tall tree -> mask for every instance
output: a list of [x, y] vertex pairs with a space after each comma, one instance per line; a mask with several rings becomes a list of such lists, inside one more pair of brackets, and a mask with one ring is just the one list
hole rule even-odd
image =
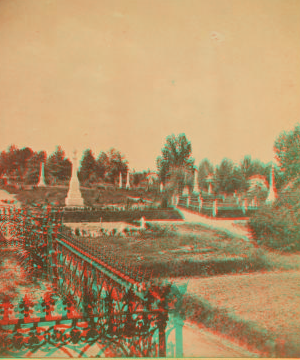
[[96, 161], [94, 156], [91, 150], [87, 149], [84, 153], [81, 162], [80, 168], [78, 174], [78, 178], [83, 182], [96, 180]]
[[96, 161], [96, 170], [97, 178], [104, 180], [106, 174], [109, 168], [109, 159], [108, 155], [104, 152], [100, 152], [100, 153]]
[[66, 158], [65, 153], [61, 146], [57, 146], [56, 150], [51, 154], [47, 160], [47, 163], [45, 168], [45, 172], [47, 177], [49, 181], [50, 182], [55, 184], [59, 181], [64, 181], [69, 180], [71, 176], [72, 164], [69, 159]]
[[108, 162], [108, 167], [105, 178], [110, 182], [113, 183], [117, 182], [119, 178], [119, 174], [121, 171], [124, 180], [128, 169], [128, 162], [122, 154], [117, 150], [113, 148], [112, 148], [107, 152]]
[[221, 163], [216, 168], [214, 180], [215, 184], [215, 191], [218, 192], [231, 193], [235, 190], [233, 181], [234, 175], [234, 164], [232, 160], [225, 158], [221, 161]]
[[162, 155], [157, 158], [157, 166], [160, 180], [164, 182], [168, 181], [173, 189], [177, 188], [180, 192], [180, 188], [182, 188], [184, 180], [187, 178], [187, 174], [192, 173], [194, 163], [194, 159], [191, 157], [192, 153], [192, 147], [190, 141], [186, 138], [185, 134], [180, 134], [178, 136], [172, 135], [167, 137], [166, 142], [162, 150]]
[[299, 176], [300, 168], [300, 124], [297, 124], [294, 129], [288, 132], [282, 132], [276, 140], [274, 146], [276, 157], [280, 166], [281, 170], [284, 174], [286, 182]]
[[250, 155], [246, 155], [240, 163], [240, 168], [246, 180], [247, 180], [251, 177], [257, 175], [264, 175], [265, 171], [266, 165], [257, 159], [253, 160], [252, 159]]
[[37, 184], [39, 179], [40, 171], [40, 166], [41, 162], [45, 162], [46, 158], [46, 153], [45, 151], [42, 151], [38, 152], [34, 152], [28, 162], [27, 169], [25, 177], [25, 182], [28, 184]]
[[203, 159], [200, 163], [199, 165], [198, 172], [198, 177], [199, 185], [201, 189], [206, 189], [208, 188], [208, 184], [207, 180], [209, 176], [213, 176], [214, 172], [214, 167], [212, 163], [207, 159]]

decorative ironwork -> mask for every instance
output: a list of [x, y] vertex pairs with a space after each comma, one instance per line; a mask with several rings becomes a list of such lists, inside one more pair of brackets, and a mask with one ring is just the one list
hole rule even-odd
[[[32, 355], [39, 350], [46, 351], [50, 347], [60, 348], [64, 347], [79, 348], [82, 354], [93, 345], [98, 342], [105, 348], [110, 348], [116, 356], [165, 356], [165, 329], [168, 316], [167, 311], [162, 309], [154, 309], [150, 306], [149, 310], [140, 309], [135, 302], [134, 295], [131, 289], [125, 292], [116, 300], [114, 294], [110, 291], [103, 299], [104, 306], [100, 312], [98, 307], [93, 305], [93, 300], [86, 303], [82, 311], [78, 311], [74, 297], [70, 294], [62, 299], [57, 298], [51, 293], [46, 293], [43, 299], [36, 303], [27, 296], [16, 306], [7, 298], [0, 305], [0, 346], [1, 356], [23, 356], [30, 351]], [[120, 302], [116, 308], [116, 301]], [[149, 306], [146, 300], [145, 307]]]
[[41, 302], [35, 302], [26, 295], [18, 305], [12, 304], [7, 298], [0, 305], [0, 348], [3, 356], [17, 356], [44, 351], [51, 355], [50, 348], [67, 350], [72, 349], [82, 356], [96, 343], [101, 348], [97, 355], [109, 350], [110, 356], [141, 356], [145, 357], [166, 356], [166, 328], [170, 306], [174, 306], [177, 299], [171, 296], [171, 286], [154, 285], [153, 283], [146, 283], [145, 278], [141, 277], [143, 281], [138, 282], [129, 276], [125, 266], [117, 269], [96, 257], [91, 248], [84, 248], [74, 245], [74, 239], [66, 238], [61, 232], [61, 212], [48, 207], [36, 210], [11, 208], [0, 211], [0, 222], [12, 224], [15, 233], [6, 241], [18, 252], [28, 271], [38, 270], [47, 272], [57, 293], [46, 293]]

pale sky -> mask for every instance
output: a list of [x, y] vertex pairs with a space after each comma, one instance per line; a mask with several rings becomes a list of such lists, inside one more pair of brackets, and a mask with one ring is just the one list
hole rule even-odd
[[37, 151], [44, 149], [50, 154], [59, 143], [70, 155], [75, 146], [80, 151], [90, 147], [96, 156], [114, 146], [125, 155], [132, 169], [155, 169], [155, 160], [165, 142], [166, 136], [184, 132], [191, 142], [196, 163], [207, 157], [216, 164], [225, 156], [237, 161], [247, 154], [265, 161], [273, 160], [273, 142], [282, 130], [290, 130], [300, 119], [300, 0], [0, 0], [0, 151], [12, 144], [31, 147]]

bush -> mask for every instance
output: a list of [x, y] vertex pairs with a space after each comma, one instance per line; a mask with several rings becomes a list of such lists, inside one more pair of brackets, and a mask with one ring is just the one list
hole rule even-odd
[[300, 203], [299, 205], [300, 190], [296, 189], [287, 193], [281, 194], [280, 199], [278, 200], [271, 206], [266, 205], [259, 209], [256, 213], [250, 220], [249, 224], [253, 239], [257, 241], [257, 243], [273, 249], [276, 249], [286, 251], [294, 251], [300, 250], [300, 234], [299, 230], [300, 222]]

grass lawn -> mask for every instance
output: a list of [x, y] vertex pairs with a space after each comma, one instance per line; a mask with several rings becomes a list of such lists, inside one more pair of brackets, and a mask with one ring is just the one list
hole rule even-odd
[[[300, 334], [300, 271], [296, 270], [273, 272], [217, 276], [209, 278], [192, 278], [188, 280], [187, 293], [191, 297], [186, 299], [185, 308], [185, 315], [215, 330], [223, 332], [262, 350], [265, 356], [288, 356], [298, 357], [300, 353], [300, 346], [299, 342]], [[174, 279], [177, 284], [181, 285], [187, 282], [187, 279]]]
[[128, 273], [134, 273], [134, 269], [140, 268], [143, 273], [152, 273], [153, 277], [188, 276], [201, 275], [205, 276], [223, 273], [236, 273], [248, 271], [255, 271], [265, 267], [264, 259], [259, 257], [256, 250], [253, 245], [238, 237], [230, 236], [221, 231], [211, 230], [204, 227], [196, 234], [183, 234], [171, 229], [167, 227], [156, 226], [156, 227], [151, 228], [133, 236], [101, 236], [93, 238], [77, 237], [78, 241], [81, 247], [85, 248], [89, 245], [91, 251], [95, 251], [99, 257], [113, 266], [118, 267], [126, 267]]
[[[130, 190], [114, 188], [101, 189], [93, 188], [83, 188], [82, 186], [81, 191], [86, 206], [101, 206], [105, 204], [119, 204], [123, 203], [126, 204], [128, 196], [131, 197], [139, 197], [152, 200], [160, 196], [152, 192], [147, 192], [140, 190], [130, 189]], [[68, 187], [62, 186], [54, 186], [42, 188], [17, 190], [11, 186], [4, 187], [4, 189], [11, 193], [16, 194], [16, 198], [22, 203], [46, 203], [47, 199], [50, 203], [56, 203], [60, 206], [64, 206], [68, 191]]]

